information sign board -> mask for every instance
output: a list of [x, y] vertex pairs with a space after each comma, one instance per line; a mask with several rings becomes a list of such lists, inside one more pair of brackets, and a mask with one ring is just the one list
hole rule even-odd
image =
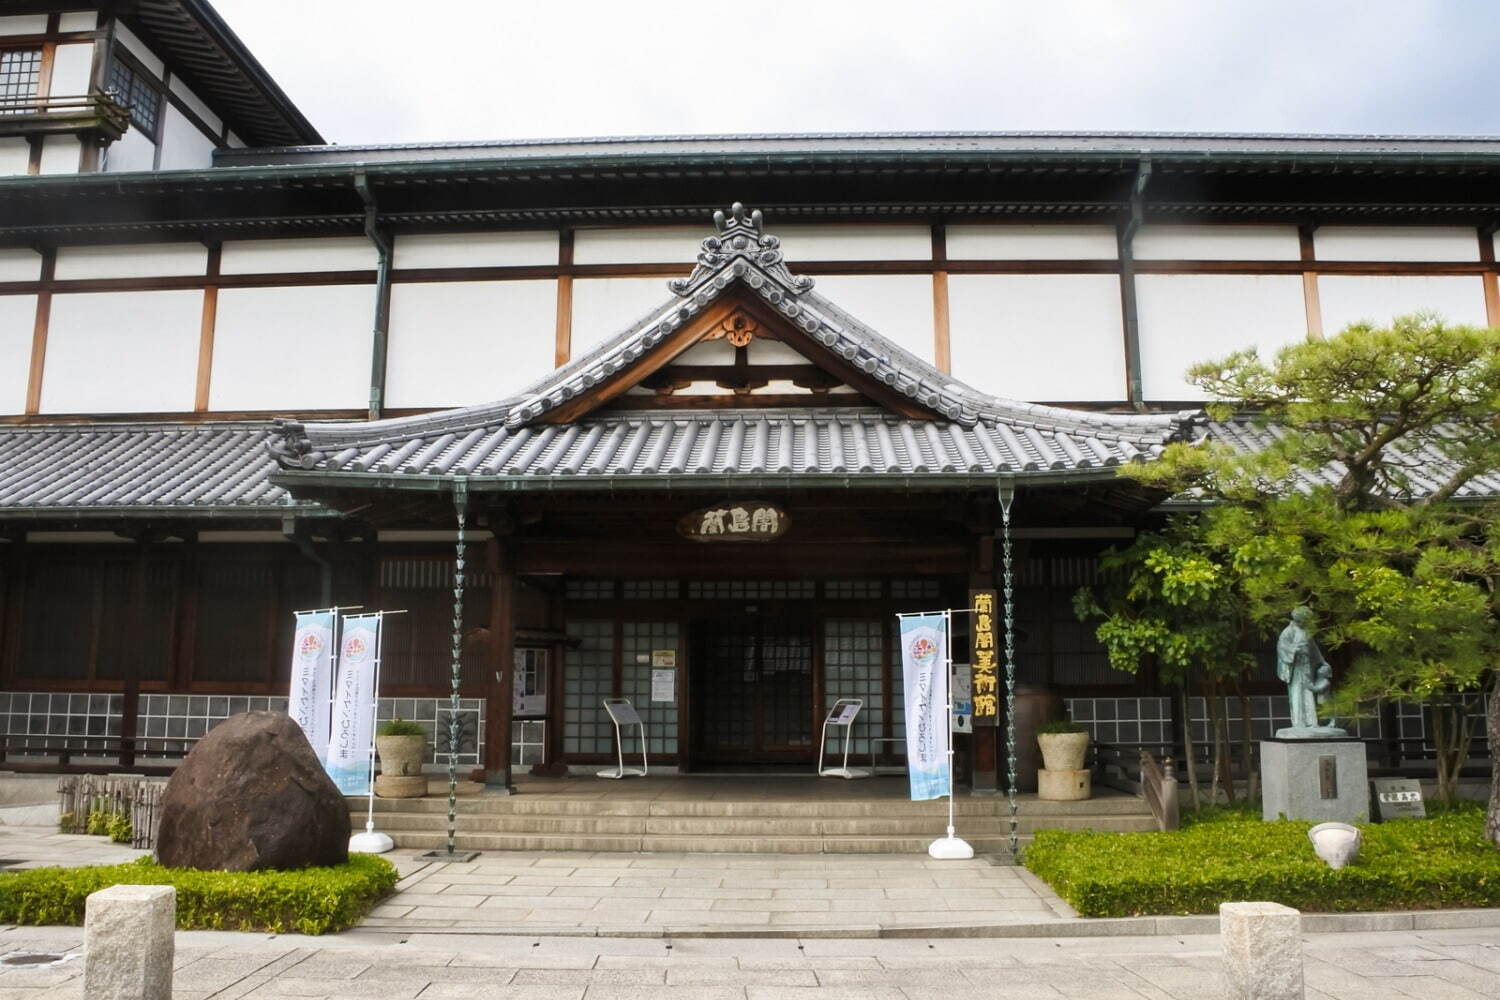
[[1381, 822], [1401, 818], [1426, 818], [1425, 806], [1419, 781], [1415, 779], [1399, 778], [1377, 778], [1371, 780], [1372, 794], [1371, 816]]

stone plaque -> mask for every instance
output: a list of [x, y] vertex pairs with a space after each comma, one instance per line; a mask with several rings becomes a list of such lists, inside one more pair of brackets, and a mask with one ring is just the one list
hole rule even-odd
[[1401, 818], [1426, 818], [1426, 812], [1419, 781], [1415, 779], [1395, 778], [1379, 778], [1371, 780], [1372, 796], [1372, 818], [1383, 821]]
[[678, 520], [678, 533], [684, 537], [699, 542], [765, 542], [774, 540], [785, 534], [789, 526], [789, 518], [785, 511], [767, 501], [753, 500], [726, 501], [726, 502], [697, 510], [683, 516]]
[[1337, 764], [1337, 758], [1331, 754], [1318, 757], [1318, 770], [1320, 794], [1320, 798], [1324, 800], [1338, 799]]

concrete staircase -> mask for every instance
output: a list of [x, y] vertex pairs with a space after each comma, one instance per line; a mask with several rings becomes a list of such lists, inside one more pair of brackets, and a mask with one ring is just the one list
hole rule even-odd
[[[650, 798], [572, 797], [520, 794], [512, 796], [475, 795], [459, 798], [456, 814], [457, 848], [472, 850], [733, 853], [908, 853], [922, 851], [946, 826], [946, 801], [917, 802], [891, 797], [813, 799], [761, 797], [718, 799], [666, 796]], [[1108, 793], [1084, 802], [1044, 802], [1029, 794], [1019, 803], [1018, 828], [1023, 845], [1041, 828], [1122, 832], [1156, 829], [1143, 799]], [[431, 796], [419, 799], [376, 799], [375, 828], [391, 836], [399, 848], [425, 849], [446, 848], [447, 800]], [[1002, 798], [960, 798], [957, 803], [956, 832], [982, 854], [1008, 851], [1009, 804]], [[349, 799], [355, 830], [364, 824], [366, 800]]]

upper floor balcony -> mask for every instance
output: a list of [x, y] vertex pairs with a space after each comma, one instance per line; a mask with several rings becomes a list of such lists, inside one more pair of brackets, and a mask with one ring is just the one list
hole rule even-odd
[[118, 140], [130, 126], [130, 112], [113, 94], [97, 92], [83, 95], [21, 96], [0, 96], [0, 137], [31, 137], [51, 135], [77, 135], [101, 146]]

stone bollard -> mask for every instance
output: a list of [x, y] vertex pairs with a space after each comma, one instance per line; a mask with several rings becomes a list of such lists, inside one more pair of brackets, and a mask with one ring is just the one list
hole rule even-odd
[[1300, 937], [1301, 913], [1296, 909], [1269, 902], [1227, 902], [1220, 905], [1220, 928], [1228, 1000], [1304, 1000], [1303, 962]]
[[86, 899], [84, 993], [86, 1000], [172, 1000], [175, 922], [175, 887], [155, 885], [116, 885], [89, 895]]

